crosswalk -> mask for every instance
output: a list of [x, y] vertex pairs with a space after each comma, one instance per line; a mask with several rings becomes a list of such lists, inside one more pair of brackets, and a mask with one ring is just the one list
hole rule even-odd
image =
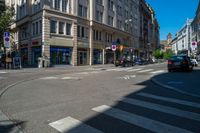
[[96, 69], [92, 69], [91, 71], [86, 71], [70, 74], [64, 76], [60, 75], [62, 76], [57, 76], [43, 77], [39, 79], [44, 80], [78, 80], [83, 79], [83, 78], [88, 76], [95, 75], [102, 73], [113, 72], [124, 72], [128, 73], [123, 76], [117, 77], [116, 78], [116, 79], [129, 80], [135, 78], [137, 75], [138, 73], [139, 75], [146, 74], [153, 75], [157, 74], [161, 74], [167, 72], [166, 70], [158, 70], [152, 69], [140, 68], [142, 67], [138, 68], [134, 68], [132, 67], [130, 68], [111, 68], [106, 70], [98, 69], [100, 68]]
[[[111, 132], [117, 133], [122, 131], [127, 132], [144, 132], [171, 133], [192, 133], [200, 131], [200, 111], [192, 111], [187, 108], [196, 110], [200, 109], [200, 104], [195, 102], [165, 96], [161, 96], [154, 94], [147, 93], [143, 92], [140, 92], [135, 95], [137, 97], [126, 97], [118, 101], [116, 105], [111, 106], [109, 105], [100, 105], [91, 109], [92, 111], [96, 112], [97, 116], [93, 116], [95, 117], [82, 122], [81, 121], [70, 116], [60, 120], [48, 124], [58, 131], [62, 133], [96, 133]], [[172, 104], [176, 105], [178, 106], [172, 106]], [[102, 116], [102, 119], [98, 118]], [[110, 119], [106, 119], [107, 116]], [[170, 103], [168, 105], [165, 103]], [[101, 126], [97, 126], [100, 124]], [[119, 130], [121, 127], [121, 131]]]

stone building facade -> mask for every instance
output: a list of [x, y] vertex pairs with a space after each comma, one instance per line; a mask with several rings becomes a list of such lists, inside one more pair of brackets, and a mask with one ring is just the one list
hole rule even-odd
[[[16, 12], [16, 22], [12, 29], [15, 31], [15, 41], [21, 54], [22, 59], [22, 63], [24, 66], [29, 65], [36, 66], [38, 62], [38, 57], [45, 56], [49, 58], [51, 65], [86, 65], [100, 64], [113, 63], [116, 56], [111, 49], [111, 45], [117, 45], [117, 51], [121, 51], [130, 52], [134, 55], [138, 56], [138, 51], [140, 48], [140, 24], [141, 20], [140, 7], [140, 0], [67, 0], [14, 0], [12, 4], [15, 6]], [[151, 16], [153, 14], [148, 5], [150, 16], [152, 25], [152, 40], [151, 41], [156, 43], [155, 36], [159, 37], [159, 27], [156, 18], [152, 19], [155, 15]], [[143, 25], [149, 27], [145, 22]], [[152, 45], [157, 46], [153, 42]]]

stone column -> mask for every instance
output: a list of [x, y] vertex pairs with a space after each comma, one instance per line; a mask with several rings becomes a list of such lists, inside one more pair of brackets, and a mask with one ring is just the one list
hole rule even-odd
[[74, 36], [73, 34], [74, 38], [73, 46], [72, 59], [72, 64], [73, 66], [77, 66], [77, 47], [78, 43], [77, 36], [77, 22], [74, 22], [73, 27], [73, 32]]
[[48, 17], [49, 16], [47, 16], [45, 11], [43, 11], [42, 22], [42, 56], [44, 56], [48, 57], [49, 60], [50, 58], [50, 21]]
[[[93, 36], [92, 38], [93, 34], [93, 30], [92, 26], [90, 26], [90, 30], [88, 31], [90, 31], [89, 36], [89, 46], [90, 52], [89, 56], [90, 54], [89, 58], [90, 56], [90, 60], [89, 64], [90, 66], [93, 65]], [[91, 21], [91, 23], [92, 23], [92, 22]]]
[[103, 66], [105, 63], [105, 49], [103, 49], [102, 55], [103, 53], [102, 57], [103, 55], [102, 59], [103, 57]]

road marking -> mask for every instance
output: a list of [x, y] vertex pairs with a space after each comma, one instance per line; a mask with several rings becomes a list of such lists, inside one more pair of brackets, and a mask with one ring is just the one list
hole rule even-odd
[[141, 67], [140, 69], [135, 69], [129, 70], [126, 72], [133, 72], [142, 70]]
[[83, 123], [82, 122], [71, 117], [66, 117], [66, 118], [50, 123], [49, 125], [57, 130], [62, 133], [73, 133], [71, 132], [76, 133], [104, 133], [90, 126]]
[[152, 74], [162, 73], [166, 71], [163, 70], [157, 70], [159, 71], [149, 72]]
[[0, 71], [0, 74], [4, 74], [8, 72], [2, 71]]
[[78, 80], [82, 78], [80, 77], [64, 77], [60, 79], [67, 80], [72, 80], [70, 79]]
[[134, 105], [136, 105], [142, 107], [147, 108], [158, 111], [165, 113], [171, 114], [177, 116], [193, 120], [200, 121], [200, 114], [195, 113], [191, 112], [185, 111], [171, 107], [169, 107], [161, 105], [148, 102], [137, 100], [135, 99], [125, 98], [121, 101]]
[[122, 77], [118, 77], [117, 79], [123, 79], [128, 80], [132, 78], [135, 78], [137, 76], [135, 75], [126, 75]]
[[57, 79], [59, 78], [57, 77], [42, 77], [44, 78], [39, 78], [43, 80], [44, 80]]
[[134, 114], [114, 108], [111, 107], [106, 105], [101, 105], [103, 106], [96, 107], [91, 110], [98, 112], [99, 113], [103, 113], [107, 115], [121, 120], [129, 123], [135, 125], [139, 126], [146, 129], [154, 132], [165, 133], [193, 133], [187, 130], [183, 129], [170, 125], [157, 121]]
[[138, 71], [138, 73], [141, 73], [153, 71], [155, 69], [148, 69], [146, 70]]
[[159, 96], [154, 95], [141, 92], [142, 93], [138, 93], [137, 95], [146, 97], [154, 99], [159, 100], [170, 102], [176, 103], [179, 104], [193, 107], [198, 108], [200, 108], [200, 104], [199, 103], [189, 102], [191, 101], [180, 100], [178, 99], [165, 97]]

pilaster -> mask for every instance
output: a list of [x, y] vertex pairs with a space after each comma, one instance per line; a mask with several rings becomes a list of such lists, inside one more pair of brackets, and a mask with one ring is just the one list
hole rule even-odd
[[73, 44], [74, 42], [73, 47], [72, 58], [72, 62], [73, 66], [77, 66], [77, 47], [78, 43], [77, 32], [77, 23], [76, 21], [73, 25], [74, 41]]

